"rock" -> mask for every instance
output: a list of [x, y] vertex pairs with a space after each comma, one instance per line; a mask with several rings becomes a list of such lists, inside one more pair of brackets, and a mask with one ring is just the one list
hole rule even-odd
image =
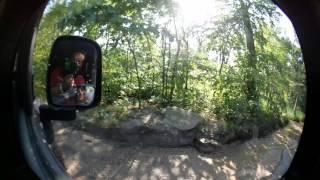
[[198, 126], [197, 138], [201, 138], [214, 139], [220, 142], [222, 141], [225, 135], [225, 128], [223, 123], [216, 122], [213, 122], [209, 123], [203, 123]]
[[202, 124], [203, 120], [198, 114], [175, 107], [167, 107], [162, 113], [160, 110], [153, 108], [147, 108], [140, 110], [134, 110], [130, 112], [126, 121], [120, 122], [113, 130], [109, 130], [106, 134], [108, 138], [121, 141], [129, 144], [136, 145], [168, 147], [194, 146], [199, 151], [205, 153], [209, 153], [217, 151], [222, 145], [221, 140], [227, 138], [223, 136], [224, 132], [224, 124], [213, 122], [209, 124]]
[[215, 152], [221, 148], [222, 146], [217, 141], [211, 140], [204, 138], [199, 138], [201, 139], [195, 138], [193, 141], [193, 145], [199, 152], [204, 153], [210, 153]]
[[125, 131], [129, 131], [131, 132], [133, 130], [137, 129], [137, 128], [142, 126], [144, 125], [141, 119], [130, 119], [126, 120], [126, 121], [119, 124], [119, 128], [124, 130]]
[[[140, 144], [149, 146], [172, 147], [177, 147], [189, 145], [193, 145], [193, 140], [196, 136], [197, 129], [195, 127], [200, 123], [201, 117], [195, 113], [189, 112], [179, 108], [167, 108], [165, 112], [161, 112], [161, 111], [154, 108], [147, 108], [140, 110], [134, 110], [128, 114], [128, 120], [120, 123], [117, 128], [121, 139], [131, 144]], [[187, 123], [183, 121], [191, 121], [191, 123]], [[183, 120], [181, 120], [178, 118], [182, 118]]]
[[143, 144], [144, 145], [150, 146], [167, 147], [178, 147], [183, 146], [192, 145], [192, 141], [195, 136], [195, 132], [193, 131], [185, 131], [173, 130], [173, 129], [170, 131], [155, 131], [155, 130], [149, 133], [142, 136], [141, 141]]
[[180, 130], [189, 130], [195, 128], [203, 119], [197, 114], [190, 111], [187, 111], [180, 108], [174, 107], [167, 107], [164, 113], [164, 123], [170, 125], [168, 126], [174, 127]]

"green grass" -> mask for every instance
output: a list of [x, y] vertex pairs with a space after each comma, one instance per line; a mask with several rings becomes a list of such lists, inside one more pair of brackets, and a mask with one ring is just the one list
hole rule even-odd
[[296, 110], [294, 113], [294, 110], [290, 108], [288, 108], [286, 113], [283, 114], [283, 115], [286, 119], [291, 120], [298, 122], [303, 122], [305, 117], [304, 111], [303, 113], [301, 110]]

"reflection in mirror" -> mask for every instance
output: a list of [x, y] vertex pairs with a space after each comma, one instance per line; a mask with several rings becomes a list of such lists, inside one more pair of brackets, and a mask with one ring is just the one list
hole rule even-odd
[[97, 57], [98, 53], [95, 46], [89, 42], [82, 39], [63, 39], [56, 42], [52, 50], [49, 62], [49, 90], [51, 101], [54, 105], [65, 106], [89, 106], [93, 101], [95, 94], [96, 81]]

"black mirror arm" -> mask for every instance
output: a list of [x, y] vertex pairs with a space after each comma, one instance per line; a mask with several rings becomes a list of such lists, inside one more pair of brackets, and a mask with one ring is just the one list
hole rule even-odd
[[49, 120], [66, 121], [71, 121], [76, 119], [76, 109], [71, 107], [72, 108], [57, 108], [47, 105], [40, 105], [39, 109], [40, 113], [40, 119], [43, 120]]
[[48, 105], [42, 105], [39, 107], [40, 115], [40, 121], [42, 122], [47, 141], [48, 144], [52, 144], [54, 140], [54, 134], [52, 125], [51, 121], [53, 120], [64, 121], [68, 121], [75, 120], [76, 118], [76, 110], [73, 108], [55, 108]]

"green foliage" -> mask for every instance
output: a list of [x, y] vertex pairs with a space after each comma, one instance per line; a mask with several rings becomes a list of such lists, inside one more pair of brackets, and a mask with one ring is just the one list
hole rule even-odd
[[[35, 88], [37, 96], [44, 97], [46, 69], [47, 61], [52, 42], [60, 35], [67, 34], [75, 34], [84, 36], [98, 41], [102, 47], [103, 57], [102, 101], [100, 107], [93, 111], [88, 112], [98, 122], [116, 124], [119, 120], [124, 119], [129, 109], [147, 106], [177, 106], [197, 112], [210, 115], [207, 119], [214, 119], [225, 120], [228, 124], [229, 129], [237, 131], [242, 127], [256, 125], [262, 128], [269, 126], [273, 128], [279, 127], [289, 120], [303, 121], [306, 95], [305, 82], [305, 73], [300, 50], [293, 42], [280, 36], [275, 25], [279, 15], [275, 10], [275, 6], [264, 0], [242, 0], [243, 6], [240, 2], [234, 2], [226, 12], [216, 21], [207, 23], [200, 27], [186, 28], [177, 26], [175, 14], [175, 4], [168, 0], [131, 0], [117, 1], [113, 0], [77, 1], [65, 1], [53, 2], [44, 16], [39, 29], [34, 56]], [[247, 30], [244, 26], [245, 16], [247, 12], [252, 30], [252, 37], [254, 41], [254, 53], [247, 46]], [[253, 87], [253, 91], [248, 90], [250, 83]], [[253, 92], [255, 98], [248, 98]], [[249, 60], [254, 56], [255, 62]], [[195, 39], [198, 44], [193, 46]], [[161, 18], [165, 23], [159, 23]], [[248, 7], [248, 11], [243, 10]]]

